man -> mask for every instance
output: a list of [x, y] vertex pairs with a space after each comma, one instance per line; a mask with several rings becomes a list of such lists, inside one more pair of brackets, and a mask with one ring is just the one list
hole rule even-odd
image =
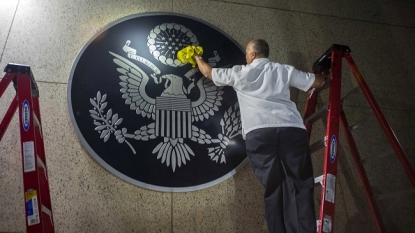
[[295, 105], [290, 99], [290, 85], [305, 91], [311, 88], [321, 87], [324, 83], [324, 76], [300, 71], [291, 66], [272, 62], [268, 59], [269, 47], [265, 40], [251, 40], [246, 47], [246, 59], [247, 65], [238, 65], [231, 68], [213, 68], [208, 64], [196, 53], [193, 57], [197, 63], [200, 70], [204, 76], [210, 79], [218, 86], [230, 85], [236, 90], [241, 113], [242, 129], [243, 137], [246, 141], [246, 149], [253, 172], [265, 188], [264, 200], [265, 212], [268, 228], [271, 233], [280, 233], [287, 232], [291, 233], [316, 232], [316, 223], [313, 193], [314, 181], [307, 133], [302, 119]]

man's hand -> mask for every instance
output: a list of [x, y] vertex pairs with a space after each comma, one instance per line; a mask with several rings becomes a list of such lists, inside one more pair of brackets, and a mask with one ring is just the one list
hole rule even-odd
[[324, 73], [324, 72], [320, 74], [315, 74], [315, 79], [311, 87], [312, 88], [319, 88], [323, 86], [325, 82], [326, 79], [330, 78], [330, 73], [328, 72]]
[[323, 86], [325, 81], [325, 76], [324, 76], [320, 74], [315, 74], [315, 79], [312, 85], [311, 84], [311, 88], [319, 88]]

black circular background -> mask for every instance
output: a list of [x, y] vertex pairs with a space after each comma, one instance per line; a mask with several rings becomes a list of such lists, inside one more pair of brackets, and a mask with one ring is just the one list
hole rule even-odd
[[[241, 64], [245, 64], [245, 57], [242, 48], [226, 35], [208, 24], [192, 18], [181, 15], [166, 13], [153, 13], [151, 14], [139, 14], [123, 18], [113, 23], [97, 34], [82, 49], [73, 65], [68, 86], [68, 103], [72, 121], [79, 138], [92, 156], [102, 165], [116, 175], [139, 186], [160, 191], [185, 191], [196, 190], [214, 185], [234, 174], [236, 168], [246, 162], [245, 144], [240, 134], [232, 139], [230, 144], [225, 149], [226, 163], [219, 163], [212, 161], [208, 155], [208, 148], [220, 144], [200, 144], [189, 139], [183, 139], [185, 143], [192, 149], [195, 154], [186, 164], [173, 170], [160, 161], [152, 152], [157, 145], [163, 141], [162, 137], [145, 141], [127, 139], [138, 154], [133, 154], [131, 148], [125, 143], [118, 143], [113, 133], [107, 142], [100, 138], [100, 134], [95, 129], [89, 110], [93, 109], [89, 99], [96, 97], [98, 91], [107, 95], [106, 101], [108, 105], [105, 110], [112, 109], [114, 115], [116, 112], [123, 121], [117, 128], [127, 128], [129, 134], [155, 121], [153, 119], [145, 118], [131, 110], [122, 97], [118, 67], [113, 61], [114, 57], [108, 52], [110, 51], [127, 58], [126, 54], [122, 49], [127, 40], [131, 41], [130, 47], [136, 49], [138, 55], [147, 59], [157, 66], [161, 71], [161, 75], [168, 74], [174, 74], [183, 77], [183, 83], [186, 88], [190, 83], [183, 75], [191, 69], [190, 64], [178, 68], [165, 65], [155, 59], [150, 53], [147, 46], [147, 36], [153, 28], [164, 23], [174, 23], [182, 25], [194, 33], [205, 52], [204, 56], [205, 60], [216, 50], [221, 58], [216, 67]], [[231, 87], [224, 87], [219, 111], [203, 121], [195, 121], [191, 124], [203, 130], [213, 138], [217, 138], [222, 129], [219, 123], [227, 110], [237, 102], [236, 94]], [[149, 82], [146, 89], [147, 94], [154, 98], [160, 95], [164, 89], [164, 81], [161, 86]], [[149, 75], [153, 73], [151, 69], [136, 61], [128, 59], [142, 69]], [[187, 97], [192, 100], [198, 97], [198, 92], [193, 92]], [[196, 79], [201, 78], [202, 74], [196, 73]]]

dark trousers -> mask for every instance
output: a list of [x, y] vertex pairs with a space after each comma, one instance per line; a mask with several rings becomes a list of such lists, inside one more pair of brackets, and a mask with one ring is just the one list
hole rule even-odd
[[293, 233], [316, 232], [316, 221], [314, 205], [314, 180], [308, 138], [306, 130], [300, 128], [290, 127], [279, 127], [277, 128], [262, 128], [249, 132], [246, 136], [246, 148], [250, 163], [254, 173], [265, 188], [264, 201], [265, 211], [265, 215], [270, 233]]

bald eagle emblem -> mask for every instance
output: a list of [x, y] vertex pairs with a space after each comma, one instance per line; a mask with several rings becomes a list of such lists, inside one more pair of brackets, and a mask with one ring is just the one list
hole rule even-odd
[[[218, 113], [221, 104], [223, 91], [222, 87], [218, 87], [210, 80], [204, 77], [197, 80], [192, 77], [199, 72], [197, 67], [189, 70], [183, 77], [173, 74], [162, 74], [157, 66], [145, 58], [138, 55], [144, 51], [138, 51], [131, 46], [132, 41], [127, 40], [122, 47], [127, 57], [108, 51], [116, 67], [118, 74], [120, 89], [120, 96], [131, 111], [135, 112], [137, 117], [151, 119], [152, 123], [142, 126], [134, 131], [130, 131], [122, 126], [123, 119], [111, 109], [106, 109], [108, 105], [107, 96], [99, 91], [90, 101], [93, 108], [88, 111], [93, 119], [95, 130], [99, 133], [99, 137], [106, 143], [113, 136], [120, 144], [126, 143], [134, 154], [138, 153], [131, 143], [132, 140], [146, 141], [153, 140], [159, 140], [159, 144], [151, 151], [155, 158], [174, 171], [187, 163], [192, 157], [197, 156], [192, 149], [185, 143], [189, 140], [202, 144], [208, 144], [208, 155], [213, 163], [227, 163], [224, 151], [231, 139], [241, 134], [241, 123], [238, 102], [225, 111], [220, 121], [221, 132], [213, 138], [207, 132], [192, 124], [196, 122], [203, 122]], [[181, 25], [173, 23], [164, 23], [151, 30], [147, 38], [147, 46], [150, 53], [160, 64], [176, 68], [186, 65], [176, 58], [176, 52], [187, 45], [199, 45], [196, 36], [187, 28]], [[147, 85], [151, 83], [164, 89], [161, 94], [155, 97], [148, 94]], [[220, 58], [215, 50], [207, 61], [214, 67]], [[198, 99], [188, 98], [191, 93], [199, 92]]]

